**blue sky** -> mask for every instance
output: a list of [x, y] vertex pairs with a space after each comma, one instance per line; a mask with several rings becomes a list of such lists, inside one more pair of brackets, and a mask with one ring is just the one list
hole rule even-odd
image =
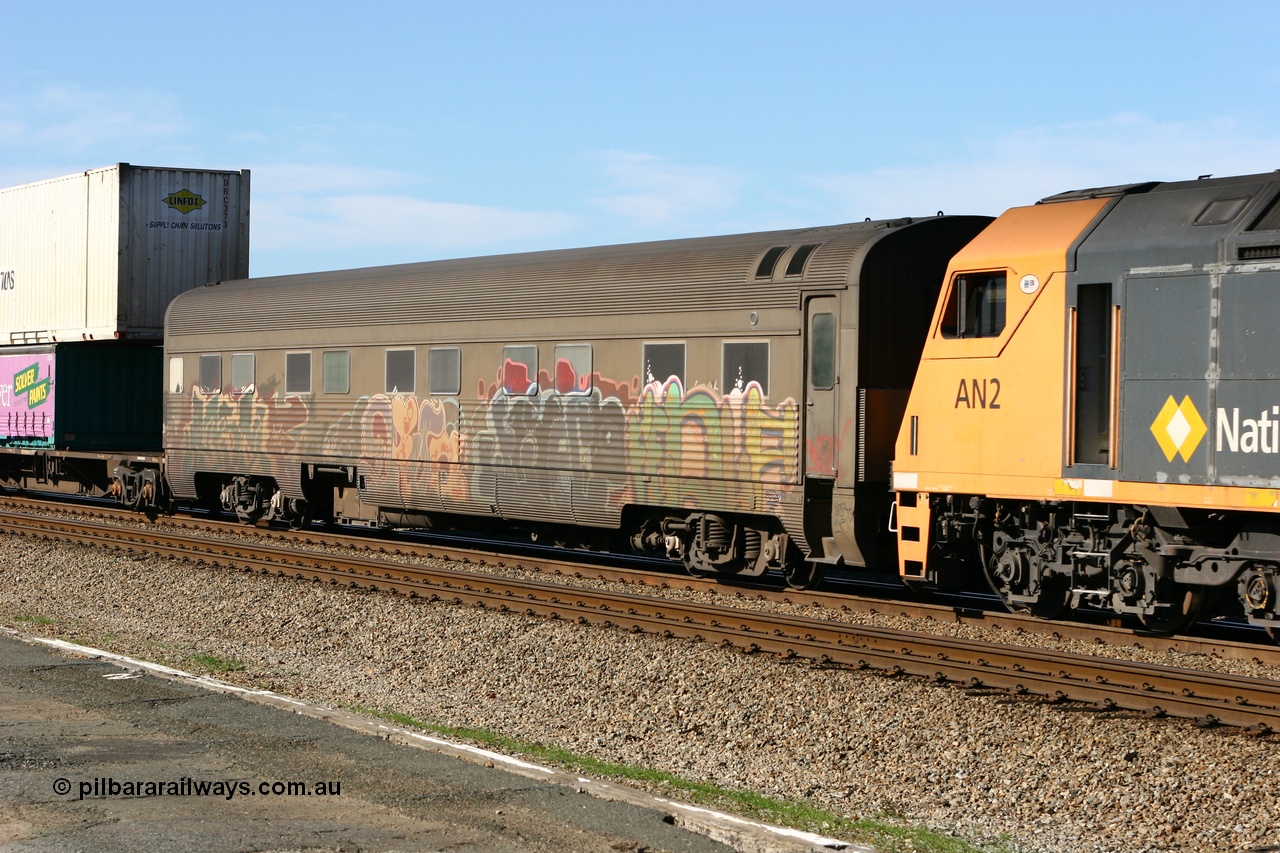
[[1267, 40], [1280, 18], [1275, 2], [868, 2], [491, 2], [349, 3], [319, 2], [8, 3], [0, 75], [0, 187], [117, 163], [186, 168], [246, 168], [252, 170], [252, 274], [256, 276], [484, 254], [737, 232], [933, 213], [993, 213], [1071, 188], [1280, 169], [1280, 57]]

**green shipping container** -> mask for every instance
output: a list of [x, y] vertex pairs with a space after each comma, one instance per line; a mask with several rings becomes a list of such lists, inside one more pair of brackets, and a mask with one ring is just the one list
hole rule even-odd
[[115, 341], [103, 341], [0, 348], [0, 446], [38, 448], [87, 452], [153, 452], [161, 450], [162, 416], [161, 400], [163, 353], [162, 346]]

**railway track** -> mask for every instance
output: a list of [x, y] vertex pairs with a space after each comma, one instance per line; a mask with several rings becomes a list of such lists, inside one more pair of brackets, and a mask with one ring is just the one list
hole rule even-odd
[[[676, 568], [635, 567], [594, 553], [492, 546], [457, 545], [444, 538], [397, 537], [287, 529], [179, 515], [163, 517], [162, 526], [205, 535], [259, 540], [288, 547], [336, 549], [376, 559], [446, 560], [497, 571], [524, 570], [556, 579], [613, 583], [652, 589], [700, 592], [737, 603], [766, 602], [849, 613], [895, 616], [920, 621], [925, 629], [932, 624], [965, 625], [1019, 635], [1039, 635], [1100, 646], [1186, 654], [1280, 666], [1280, 648], [1267, 642], [1259, 631], [1260, 643], [1207, 636], [1165, 636], [1127, 627], [1112, 618], [1092, 622], [1056, 621], [969, 604], [954, 604], [896, 598], [883, 594], [850, 591], [863, 589], [857, 585], [838, 591], [821, 590], [796, 591], [765, 582], [696, 578]], [[97, 504], [79, 506], [22, 497], [0, 495], [0, 511], [53, 514], [75, 519], [121, 523], [136, 527], [143, 518], [136, 513]]]
[[[709, 604], [394, 560], [422, 556], [422, 547], [366, 539], [340, 553], [316, 550], [311, 546], [334, 544], [309, 533], [270, 533], [251, 541], [209, 538], [209, 522], [187, 520], [186, 529], [122, 527], [95, 521], [0, 511], [0, 532], [189, 561], [210, 566], [312, 580], [337, 585], [398, 592], [407, 595], [660, 635], [690, 638], [759, 653], [812, 660], [823, 664], [912, 676], [975, 689], [999, 690], [1056, 701], [1089, 703], [1097, 707], [1188, 719], [1202, 725], [1223, 724], [1265, 734], [1280, 731], [1280, 682], [950, 637], [925, 632], [889, 630], [818, 618], [782, 615], [728, 604]], [[504, 558], [495, 553], [425, 546], [431, 555], [445, 561], [501, 563]], [[541, 571], [571, 571], [572, 564], [547, 560]], [[775, 593], [796, 600], [798, 593]]]

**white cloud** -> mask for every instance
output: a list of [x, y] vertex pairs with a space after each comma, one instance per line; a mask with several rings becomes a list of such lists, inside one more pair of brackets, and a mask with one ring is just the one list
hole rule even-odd
[[738, 190], [742, 182], [741, 176], [726, 168], [707, 166], [690, 166], [671, 163], [653, 155], [632, 152], [610, 151], [596, 155], [613, 186], [611, 192], [589, 199], [592, 205], [602, 210], [631, 220], [641, 228], [682, 223], [708, 213], [728, 210], [738, 203]]
[[390, 170], [300, 165], [278, 165], [254, 169], [252, 194], [253, 250], [305, 250], [321, 252], [371, 248], [395, 248], [424, 256], [446, 250], [486, 249], [560, 235], [571, 231], [579, 222], [574, 216], [550, 211], [531, 211], [427, 200], [402, 191], [416, 182], [413, 176]]
[[256, 165], [253, 170], [255, 189], [261, 188], [271, 195], [291, 195], [295, 194], [323, 196], [366, 193], [381, 189], [400, 189], [418, 182], [417, 178], [407, 173], [394, 170], [332, 165], [286, 164]]
[[949, 213], [998, 213], [1011, 206], [1030, 204], [1043, 197], [1068, 190], [1155, 180], [1189, 180], [1203, 174], [1226, 175], [1270, 171], [1280, 166], [1280, 141], [1236, 120], [1221, 119], [1198, 122], [1163, 122], [1130, 113], [1098, 121], [1019, 129], [983, 139], [966, 141], [967, 157], [949, 162], [895, 167], [859, 172], [808, 176], [807, 183], [836, 200], [837, 217], [848, 219], [875, 218], [929, 214], [941, 209]]
[[17, 95], [0, 101], [0, 146], [31, 149], [43, 154], [78, 154], [104, 146], [127, 149], [148, 141], [170, 139], [181, 135], [184, 123], [173, 95], [151, 92], [109, 92], [91, 91], [72, 86], [48, 86], [38, 91]]

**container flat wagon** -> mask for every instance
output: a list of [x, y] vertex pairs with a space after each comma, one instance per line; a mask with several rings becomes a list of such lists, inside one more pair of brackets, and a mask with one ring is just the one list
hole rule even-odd
[[249, 269], [249, 172], [142, 167], [126, 163], [0, 190], [0, 484], [94, 495], [110, 490], [113, 470], [123, 464], [159, 472], [163, 413], [160, 408], [163, 320], [169, 302], [180, 293], [219, 279], [246, 277]]

